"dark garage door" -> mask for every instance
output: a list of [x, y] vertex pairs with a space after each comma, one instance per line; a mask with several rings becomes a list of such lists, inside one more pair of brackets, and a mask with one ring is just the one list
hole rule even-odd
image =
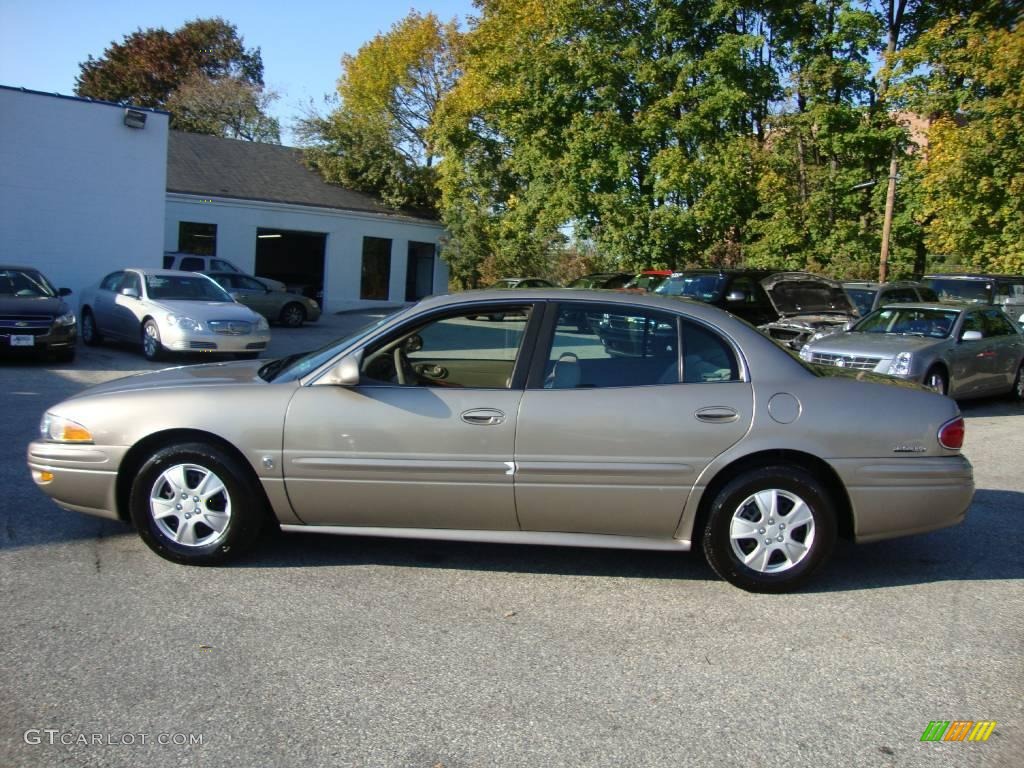
[[322, 305], [325, 267], [325, 256], [326, 234], [278, 229], [259, 228], [257, 232], [255, 264], [255, 275], [281, 280], [290, 290], [315, 299]]

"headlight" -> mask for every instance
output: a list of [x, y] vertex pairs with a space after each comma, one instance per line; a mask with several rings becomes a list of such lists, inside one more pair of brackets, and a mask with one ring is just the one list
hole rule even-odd
[[269, 330], [269, 324], [265, 317], [261, 316], [258, 317], [256, 324], [256, 330], [262, 331]]
[[[799, 357], [803, 360], [807, 362], [812, 362], [813, 358], [813, 353], [807, 344], [803, 345], [798, 352]], [[812, 342], [814, 339], [812, 336]]]
[[91, 443], [93, 438], [89, 430], [80, 424], [52, 413], [46, 413], [42, 419], [39, 427], [40, 439], [48, 441], [70, 443]]
[[912, 359], [912, 354], [908, 352], [903, 352], [896, 355], [889, 366], [888, 374], [898, 376], [910, 374]]
[[76, 317], [74, 313], [70, 312], [56, 318], [55, 325], [68, 326], [76, 324]]
[[167, 323], [173, 327], [177, 327], [183, 330], [197, 332], [203, 329], [201, 323], [189, 317], [170, 314], [166, 318]]

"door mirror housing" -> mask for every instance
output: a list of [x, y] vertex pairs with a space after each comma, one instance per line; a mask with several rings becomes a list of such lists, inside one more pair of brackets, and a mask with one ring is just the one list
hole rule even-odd
[[972, 330], [968, 330], [963, 332], [961, 336], [961, 341], [978, 341], [984, 339], [983, 335], [980, 331]]
[[229, 291], [229, 296], [236, 302], [240, 300], [240, 296], [238, 292], [236, 291]]
[[63, 297], [67, 296], [72, 294], [72, 290], [65, 287], [63, 287], [58, 290], [58, 296]]
[[130, 287], [125, 287], [120, 291], [121, 295], [122, 295], [136, 299], [140, 299], [140, 293], [136, 288]]
[[344, 387], [354, 387], [360, 383], [360, 371], [363, 352], [359, 350], [344, 357], [335, 365], [321, 381], [325, 384]]

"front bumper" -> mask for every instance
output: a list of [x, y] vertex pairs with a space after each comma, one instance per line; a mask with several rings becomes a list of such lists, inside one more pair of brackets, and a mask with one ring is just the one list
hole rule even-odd
[[855, 539], [859, 542], [870, 542], [931, 531], [958, 524], [964, 520], [974, 494], [973, 468], [965, 457], [959, 456], [876, 459], [839, 459], [830, 461], [846, 488], [853, 511]]
[[112, 519], [119, 519], [117, 508], [116, 491], [117, 469], [128, 447], [110, 446], [100, 446], [89, 444], [74, 445], [36, 441], [29, 445], [27, 453], [28, 465], [36, 485], [60, 506], [70, 510]]
[[259, 352], [265, 350], [270, 340], [270, 331], [257, 331], [250, 333], [237, 335], [216, 333], [209, 331], [186, 331], [176, 327], [161, 326], [161, 343], [165, 349], [175, 352], [205, 352], [232, 353]]
[[[44, 354], [49, 351], [61, 351], [74, 348], [77, 340], [77, 322], [70, 325], [53, 325], [47, 330], [40, 332], [37, 328], [25, 333], [19, 333], [15, 330], [4, 330], [0, 335], [0, 350], [15, 352], [36, 353]], [[27, 345], [14, 343], [19, 338], [29, 337], [33, 340]]]

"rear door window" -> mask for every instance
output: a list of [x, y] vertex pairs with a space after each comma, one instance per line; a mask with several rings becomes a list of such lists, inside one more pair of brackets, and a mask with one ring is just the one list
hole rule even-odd
[[182, 257], [179, 269], [185, 271], [204, 271], [205, 262], [202, 258], [194, 257]]

